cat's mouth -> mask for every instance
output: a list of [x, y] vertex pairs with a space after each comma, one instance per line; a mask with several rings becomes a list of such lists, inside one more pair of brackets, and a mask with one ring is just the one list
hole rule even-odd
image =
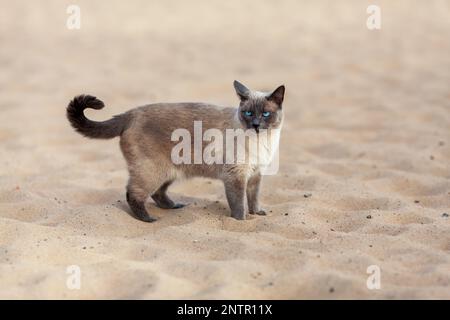
[[258, 135], [260, 132], [260, 130], [264, 130], [266, 128], [264, 128], [260, 125], [252, 124], [248, 124], [246, 126], [248, 131], [249, 130], [255, 130], [255, 131]]

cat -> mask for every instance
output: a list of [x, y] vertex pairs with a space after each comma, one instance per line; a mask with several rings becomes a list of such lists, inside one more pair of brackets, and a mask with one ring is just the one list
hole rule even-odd
[[[171, 156], [174, 147], [173, 132], [181, 127], [193, 134], [193, 121], [201, 121], [202, 130], [215, 129], [221, 132], [231, 129], [252, 131], [257, 138], [262, 130], [281, 130], [283, 122], [283, 103], [285, 91], [284, 84], [270, 93], [252, 91], [238, 81], [234, 81], [234, 87], [240, 101], [239, 107], [223, 107], [202, 103], [157, 103], [135, 108], [102, 122], [93, 121], [86, 118], [83, 110], [87, 108], [100, 109], [104, 108], [104, 103], [95, 97], [88, 95], [80, 95], [71, 100], [67, 108], [67, 118], [76, 131], [89, 138], [108, 139], [120, 136], [120, 147], [128, 165], [129, 175], [126, 196], [133, 217], [145, 222], [152, 222], [157, 219], [150, 215], [145, 204], [150, 195], [158, 207], [165, 209], [176, 209], [185, 206], [171, 200], [167, 193], [169, 186], [177, 179], [198, 176], [223, 180], [227, 200], [231, 211], [231, 216], [239, 220], [246, 219], [245, 198], [247, 198], [248, 214], [266, 215], [265, 211], [259, 207], [259, 195], [261, 180], [261, 169], [257, 162], [211, 164], [201, 163], [187, 163], [175, 164]], [[278, 146], [279, 133], [268, 147], [272, 156]]]

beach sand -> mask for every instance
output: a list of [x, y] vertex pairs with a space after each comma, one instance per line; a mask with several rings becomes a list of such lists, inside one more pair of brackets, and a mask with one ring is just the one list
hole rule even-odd
[[[66, 29], [68, 1], [1, 1], [0, 19], [0, 298], [85, 299], [105, 298], [160, 299], [313, 299], [450, 298], [450, 100], [450, 6], [447, 1], [378, 1], [382, 15], [382, 30], [369, 31], [366, 26], [368, 1], [222, 1], [77, 1], [81, 9], [81, 30]], [[197, 179], [178, 183], [169, 192], [176, 201], [190, 203], [184, 209], [167, 211], [148, 206], [159, 219], [155, 224], [145, 224], [130, 217], [125, 197], [127, 170], [116, 139], [106, 141], [85, 139], [73, 131], [65, 117], [65, 107], [76, 94], [90, 93], [105, 101], [107, 107], [101, 111], [88, 110], [89, 118], [101, 120], [139, 105], [156, 102], [204, 101], [221, 105], [238, 105], [232, 84], [234, 78], [257, 90], [270, 90], [283, 83], [287, 88], [284, 107], [286, 117], [280, 144], [280, 173], [263, 178], [261, 201], [269, 216], [239, 221], [230, 218], [222, 184], [218, 181]], [[81, 270], [81, 289], [67, 287], [69, 265]], [[366, 285], [371, 265], [380, 268], [380, 288], [371, 290]]]

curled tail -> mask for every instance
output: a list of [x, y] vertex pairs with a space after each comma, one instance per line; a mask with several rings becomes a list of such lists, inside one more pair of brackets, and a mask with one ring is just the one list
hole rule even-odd
[[108, 120], [101, 122], [93, 121], [86, 118], [84, 114], [84, 109], [89, 108], [98, 110], [104, 108], [104, 103], [100, 100], [93, 96], [87, 95], [80, 95], [71, 100], [67, 108], [67, 117], [74, 129], [81, 134], [89, 138], [108, 139], [118, 136], [120, 136], [125, 129], [128, 123], [128, 119], [129, 115], [126, 113], [115, 116]]

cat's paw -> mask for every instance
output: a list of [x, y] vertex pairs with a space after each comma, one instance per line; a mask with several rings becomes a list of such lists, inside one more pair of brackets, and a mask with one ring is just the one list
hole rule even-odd
[[231, 217], [237, 220], [244, 220], [246, 219], [245, 215], [246, 214], [241, 212], [233, 213], [232, 211], [231, 216]]
[[147, 216], [142, 216], [138, 217], [139, 219], [140, 220], [147, 223], [152, 223], [158, 220], [157, 218], [151, 216], [145, 215]]
[[155, 202], [155, 205], [160, 208], [163, 209], [178, 209], [182, 208], [186, 206], [186, 204], [170, 202], [157, 201], [159, 202]]
[[263, 216], [267, 215], [265, 211], [264, 210], [260, 210], [256, 212], [250, 212], [248, 213], [253, 215], [255, 214], [258, 215]]

